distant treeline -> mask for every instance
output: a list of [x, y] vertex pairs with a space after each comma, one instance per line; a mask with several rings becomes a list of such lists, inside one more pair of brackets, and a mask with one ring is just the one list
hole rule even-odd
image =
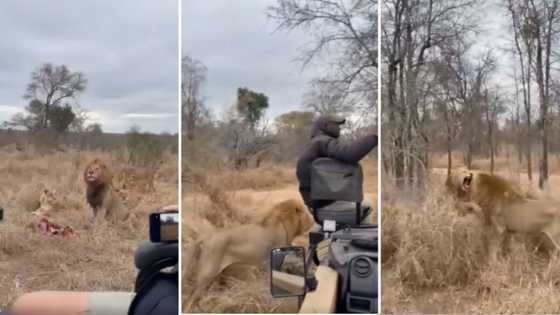
[[[46, 145], [56, 145], [83, 150], [101, 150], [108, 151], [126, 147], [130, 137], [130, 133], [104, 133], [100, 134], [68, 132], [60, 134], [49, 132], [32, 132], [23, 130], [9, 129], [0, 129], [0, 148], [12, 144], [22, 147], [35, 144]], [[178, 134], [161, 134], [141, 133], [146, 135], [160, 143], [166, 149], [177, 152], [178, 138]]]

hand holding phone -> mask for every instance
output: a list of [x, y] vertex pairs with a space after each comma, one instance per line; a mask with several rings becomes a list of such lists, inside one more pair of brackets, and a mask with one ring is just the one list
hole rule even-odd
[[178, 242], [178, 232], [179, 214], [176, 210], [171, 212], [167, 212], [155, 213], [150, 214], [149, 224], [150, 234], [150, 241], [155, 243], [166, 242]]

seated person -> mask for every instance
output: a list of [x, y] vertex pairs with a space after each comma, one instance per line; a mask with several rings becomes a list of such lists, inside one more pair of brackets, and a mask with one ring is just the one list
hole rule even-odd
[[[334, 206], [339, 202], [335, 200], [311, 200], [311, 165], [317, 158], [330, 158], [342, 162], [352, 164], [358, 163], [362, 159], [376, 147], [378, 142], [378, 137], [374, 134], [368, 135], [353, 141], [344, 141], [340, 139], [341, 127], [346, 120], [342, 118], [324, 116], [320, 116], [314, 123], [311, 133], [311, 140], [304, 149], [297, 163], [297, 170], [296, 174], [298, 179], [300, 193], [306, 205], [311, 209], [316, 209], [318, 208], [327, 209]], [[362, 218], [362, 222], [367, 223], [372, 223], [371, 216], [371, 206], [364, 202], [362, 208], [369, 209], [370, 213]]]

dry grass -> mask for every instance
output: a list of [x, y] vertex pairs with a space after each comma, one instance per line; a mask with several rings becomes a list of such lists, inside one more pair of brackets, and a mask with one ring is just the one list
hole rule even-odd
[[[154, 193], [146, 194], [131, 190], [121, 191], [126, 207], [137, 214], [138, 220], [132, 228], [125, 224], [120, 225], [92, 226], [90, 219], [91, 215], [85, 201], [85, 188], [81, 176], [86, 163], [94, 157], [101, 157], [116, 171], [125, 166], [114, 153], [100, 152], [35, 152], [32, 148], [22, 152], [9, 147], [0, 148], [0, 171], [3, 183], [0, 187], [0, 207], [4, 208], [4, 221], [0, 221], [0, 308], [4, 307], [22, 293], [40, 290], [71, 290], [76, 291], [129, 290], [133, 288], [135, 273], [133, 254], [139, 244], [148, 238], [147, 215], [152, 210], [167, 204], [175, 204], [177, 199], [176, 169], [176, 157], [167, 156], [156, 178]], [[55, 223], [72, 226], [79, 233], [76, 238], [64, 239], [58, 236], [47, 236], [26, 228], [35, 217], [30, 213], [38, 206], [39, 192], [43, 187], [56, 191], [57, 201], [50, 218]]]
[[271, 189], [291, 185], [296, 185], [297, 181], [295, 174], [295, 170], [285, 165], [281, 165], [272, 163], [265, 163], [259, 168], [253, 168], [241, 170], [236, 170], [232, 168], [225, 168], [199, 167], [183, 174], [183, 176], [186, 181], [185, 187], [189, 191], [201, 191], [200, 182], [202, 174], [204, 176], [204, 181], [213, 187], [219, 187], [219, 189], [227, 191], [244, 189], [263, 190]]
[[[560, 313], [560, 261], [534, 249], [533, 244], [527, 237], [517, 236], [513, 243], [514, 249], [504, 255], [497, 264], [489, 266], [485, 263], [486, 257], [483, 242], [484, 231], [478, 218], [471, 216], [461, 217], [456, 214], [452, 202], [443, 190], [444, 170], [432, 173], [425, 191], [398, 191], [390, 186], [391, 180], [385, 179], [383, 189], [382, 233], [382, 308], [385, 313]], [[523, 189], [531, 189], [523, 176], [509, 177], [510, 171], [501, 174], [519, 183]], [[549, 193], [556, 194], [560, 191], [549, 188]], [[555, 183], [560, 178], [552, 178]]]
[[[183, 176], [188, 182], [184, 185], [188, 188], [183, 193], [183, 229], [182, 240], [183, 268], [187, 266], [186, 260], [196, 258], [189, 255], [189, 249], [193, 241], [220, 229], [243, 224], [259, 216], [277, 202], [291, 198], [300, 198], [293, 165], [277, 165], [266, 163], [261, 168], [242, 171], [207, 169], [192, 172]], [[183, 312], [210, 313], [297, 313], [297, 298], [273, 299], [270, 293], [268, 268], [266, 262], [262, 264], [258, 266], [239, 265], [228, 268], [212, 285], [206, 294], [189, 310], [183, 309]], [[365, 189], [369, 198], [376, 200], [377, 180], [377, 164], [369, 159], [363, 162], [366, 178]], [[187, 287], [192, 281], [192, 270], [182, 269], [183, 286]], [[188, 298], [183, 290], [183, 305]]]

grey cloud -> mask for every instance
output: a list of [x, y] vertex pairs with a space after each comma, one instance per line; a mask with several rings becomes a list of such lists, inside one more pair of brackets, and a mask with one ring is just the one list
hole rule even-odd
[[320, 76], [325, 68], [320, 65], [316, 65], [301, 71], [301, 63], [297, 62], [300, 50], [311, 38], [300, 30], [287, 33], [283, 31], [273, 32], [276, 28], [275, 22], [268, 19], [265, 14], [266, 7], [275, 3], [269, 0], [257, 1], [240, 1], [217, 0], [213, 1], [183, 1], [182, 40], [183, 54], [187, 53], [193, 57], [202, 61], [208, 68], [208, 80], [206, 88], [207, 102], [214, 111], [218, 114], [235, 101], [237, 87], [245, 86], [268, 95], [270, 100], [269, 118], [284, 112], [300, 108], [307, 83], [310, 79]]
[[[127, 130], [133, 122], [124, 115], [133, 112], [138, 115], [154, 113], [171, 113], [167, 119], [137, 121], [142, 130], [157, 132], [176, 132], [178, 128], [176, 116], [177, 109], [178, 15], [177, 0], [76, 1], [68, 0], [52, 2], [36, 0], [31, 1], [3, 0], [0, 4], [0, 29], [4, 30], [0, 46], [0, 105], [17, 106], [22, 108], [25, 103], [21, 98], [34, 68], [45, 62], [68, 65], [73, 71], [82, 71], [88, 77], [88, 87], [79, 99], [83, 106], [93, 112], [104, 112], [108, 118], [101, 121], [106, 131], [119, 132]], [[0, 111], [0, 121], [10, 118], [5, 111]]]

